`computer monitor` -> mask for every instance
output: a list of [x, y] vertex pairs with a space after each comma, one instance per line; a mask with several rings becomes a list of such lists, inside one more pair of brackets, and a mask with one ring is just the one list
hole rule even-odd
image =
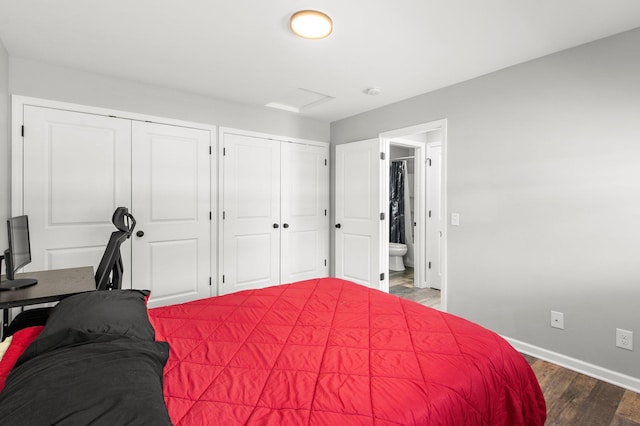
[[[31, 256], [29, 232], [28, 219], [26, 215], [9, 218], [7, 223], [9, 247], [4, 253], [4, 258], [6, 266], [6, 280], [0, 282], [0, 290], [15, 290], [37, 284], [37, 280], [32, 278], [27, 278], [15, 279], [15, 274], [18, 270], [31, 262]], [[1, 272], [1, 261], [0, 263], [0, 274]]]

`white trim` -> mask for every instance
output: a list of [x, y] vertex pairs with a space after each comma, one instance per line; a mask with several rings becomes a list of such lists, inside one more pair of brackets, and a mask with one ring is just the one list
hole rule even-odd
[[390, 145], [389, 141], [383, 138], [379, 137], [379, 150], [384, 156], [379, 162], [379, 185], [380, 189], [379, 200], [379, 212], [385, 212], [384, 219], [379, 222], [379, 234], [381, 242], [379, 249], [379, 265], [380, 271], [385, 278], [379, 282], [379, 289], [384, 292], [389, 293], [389, 277], [390, 273], [389, 268], [389, 201], [390, 175], [389, 171], [390, 157]]
[[507, 337], [501, 336], [506, 340], [518, 351], [561, 366], [568, 369], [581, 373], [594, 378], [640, 394], [640, 378], [634, 377], [598, 366], [590, 363], [558, 353], [554, 352], [514, 339]]
[[21, 127], [24, 122], [23, 116], [24, 104], [16, 102], [16, 97], [12, 95], [11, 138], [11, 161], [10, 165], [11, 175], [11, 215], [16, 216], [21, 215], [23, 211], [23, 149]]
[[329, 142], [325, 142], [285, 136], [238, 129], [226, 127], [219, 127], [220, 141], [223, 141], [222, 134], [232, 134], [244, 136], [254, 137], [262, 139], [274, 140], [284, 142], [288, 142], [318, 146], [327, 147], [331, 144]]
[[164, 117], [107, 108], [98, 107], [37, 98], [27, 97], [19, 95], [12, 95], [12, 102], [15, 107], [16, 103], [22, 107], [28, 105], [84, 113], [128, 119], [136, 121], [148, 121], [168, 125], [172, 125], [182, 127], [189, 127], [202, 130], [216, 131], [218, 126], [210, 124], [201, 123]]
[[[448, 214], [447, 192], [448, 160], [447, 125], [447, 119], [441, 119], [430, 122], [385, 132], [379, 134], [380, 141], [386, 141], [387, 147], [389, 141], [394, 138], [401, 138], [410, 135], [439, 130], [441, 131], [442, 155], [441, 174], [442, 172], [442, 197], [441, 216], [445, 222], [443, 229], [443, 244], [442, 249], [443, 261], [443, 265], [441, 289], [441, 310], [446, 312], [447, 310], [448, 254], [447, 242], [448, 238], [448, 228], [446, 219]], [[386, 244], [386, 252], [388, 258], [388, 241]]]
[[218, 137], [217, 131], [210, 131], [210, 155], [209, 159], [210, 175], [210, 210], [211, 214], [210, 227], [210, 281], [211, 279], [209, 292], [211, 296], [218, 296], [218, 280], [213, 281], [217, 278], [219, 266], [217, 262], [217, 254], [219, 249], [217, 234], [218, 230], [216, 225], [212, 222], [218, 217], [218, 205], [217, 201], [218, 185], [218, 177], [217, 172], [219, 159], [217, 155]]

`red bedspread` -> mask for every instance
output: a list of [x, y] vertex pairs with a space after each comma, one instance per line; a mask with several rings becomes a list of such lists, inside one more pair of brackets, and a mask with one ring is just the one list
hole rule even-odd
[[148, 311], [158, 339], [170, 342], [171, 354], [165, 369], [165, 398], [172, 421], [177, 425], [242, 424], [278, 425], [473, 425], [544, 425], [545, 403], [535, 376], [524, 358], [496, 334], [466, 320], [343, 280], [327, 278], [238, 293], [154, 309]]

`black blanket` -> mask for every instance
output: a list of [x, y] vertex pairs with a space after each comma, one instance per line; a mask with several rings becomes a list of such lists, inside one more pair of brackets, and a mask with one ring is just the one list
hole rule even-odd
[[8, 378], [4, 389], [0, 394], [0, 422], [3, 426], [20, 425], [171, 425], [163, 397], [162, 373], [169, 354], [168, 344], [119, 335], [94, 333], [68, 329], [64, 333], [56, 333], [40, 341], [25, 352]]

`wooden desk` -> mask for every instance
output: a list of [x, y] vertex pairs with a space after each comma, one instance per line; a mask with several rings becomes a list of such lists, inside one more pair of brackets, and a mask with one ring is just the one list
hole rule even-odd
[[[23, 289], [0, 291], [0, 309], [3, 309], [3, 320], [2, 335], [8, 324], [8, 308], [59, 301], [71, 295], [96, 290], [96, 285], [93, 267], [84, 267], [33, 272], [16, 274], [16, 278], [34, 278], [38, 280], [37, 284]], [[2, 279], [6, 279], [3, 275]]]

